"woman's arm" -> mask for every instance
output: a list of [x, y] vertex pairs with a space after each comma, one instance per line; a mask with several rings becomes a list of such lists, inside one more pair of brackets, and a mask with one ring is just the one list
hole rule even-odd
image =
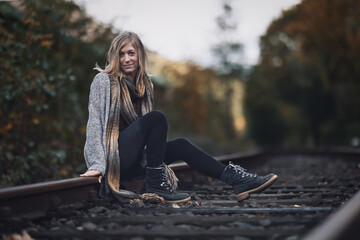
[[[88, 167], [88, 171], [81, 175], [86, 176], [91, 176], [104, 175], [106, 166], [106, 154], [105, 145], [107, 145], [103, 142], [104, 124], [103, 124], [105, 117], [105, 105], [106, 101], [104, 92], [106, 88], [101, 84], [104, 84], [104, 80], [105, 74], [97, 74], [92, 82], [90, 90], [88, 110], [89, 110], [89, 117], [87, 125], [86, 134], [86, 140], [84, 150], [84, 156]], [[101, 178], [99, 176], [99, 181]]]

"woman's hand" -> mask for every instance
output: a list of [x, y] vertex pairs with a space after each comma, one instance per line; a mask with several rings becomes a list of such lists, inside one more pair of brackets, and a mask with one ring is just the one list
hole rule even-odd
[[80, 175], [82, 177], [87, 177], [98, 176], [98, 182], [101, 183], [102, 176], [100, 172], [101, 171], [95, 170], [90, 170]]

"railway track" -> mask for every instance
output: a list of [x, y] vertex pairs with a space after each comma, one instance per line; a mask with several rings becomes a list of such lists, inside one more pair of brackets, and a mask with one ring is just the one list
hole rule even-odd
[[[251, 172], [255, 172], [261, 175], [272, 171], [279, 175], [278, 181], [268, 189], [261, 193], [251, 195], [250, 199], [238, 203], [231, 187], [221, 182], [196, 173], [184, 164], [171, 165], [180, 180], [180, 189], [189, 193], [192, 198], [191, 202], [180, 204], [161, 204], [148, 201], [120, 202], [113, 198], [99, 199], [96, 194], [96, 178], [79, 178], [17, 187], [0, 190], [0, 232], [8, 234], [25, 230], [35, 239], [137, 239], [309, 239], [356, 239], [360, 234], [360, 191], [360, 150], [332, 148], [331, 149], [273, 150], [262, 150], [244, 154], [238, 154], [219, 157], [218, 160], [226, 163], [232, 161], [245, 167]], [[140, 190], [143, 181], [125, 182], [125, 188]]]

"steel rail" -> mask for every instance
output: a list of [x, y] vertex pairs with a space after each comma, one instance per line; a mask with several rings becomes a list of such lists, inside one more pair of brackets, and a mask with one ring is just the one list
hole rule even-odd
[[[33, 219], [46, 216], [51, 211], [61, 211], [61, 208], [76, 209], [84, 206], [89, 198], [96, 198], [97, 177], [79, 177], [70, 179], [18, 186], [0, 189], [0, 219], [15, 218]], [[326, 220], [318, 227], [305, 237], [306, 240], [315, 239], [348, 239], [348, 237], [359, 236], [360, 216], [360, 191], [355, 196]], [[231, 161], [247, 165], [255, 164], [257, 161], [252, 160], [257, 159], [262, 160], [266, 156], [303, 154], [308, 155], [343, 155], [360, 157], [360, 149], [343, 147], [328, 148], [324, 147], [311, 149], [306, 148], [288, 149], [273, 148], [265, 149], [260, 149], [253, 151], [238, 154], [234, 154], [217, 157], [216, 159], [225, 164]], [[188, 171], [190, 167], [185, 163], [178, 163], [170, 165], [172, 169], [177, 172]]]
[[41, 183], [31, 184], [12, 187], [0, 189], [0, 219], [13, 218], [27, 218], [31, 219], [45, 216], [50, 210], [55, 210], [65, 206], [73, 208], [80, 208], [91, 196], [95, 189], [97, 181], [97, 177], [90, 177], [84, 178], [80, 177], [70, 179], [60, 180]]
[[323, 239], [330, 240], [351, 239], [360, 238], [360, 190], [355, 195], [340, 208], [327, 218], [320, 226], [316, 228], [303, 238], [305, 240], [316, 240]]

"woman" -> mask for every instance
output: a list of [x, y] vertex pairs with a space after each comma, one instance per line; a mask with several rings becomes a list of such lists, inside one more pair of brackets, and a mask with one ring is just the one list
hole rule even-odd
[[144, 47], [140, 39], [134, 32], [123, 32], [112, 41], [108, 54], [108, 65], [105, 70], [97, 66], [94, 68], [100, 72], [95, 77], [91, 85], [89, 101], [89, 117], [87, 125], [87, 132], [84, 155], [89, 170], [80, 176], [97, 176], [100, 183], [100, 196], [108, 195], [111, 191], [117, 198], [130, 198], [134, 197], [133, 193], [119, 189], [120, 179], [134, 178], [145, 174], [146, 180], [146, 192], [157, 194], [168, 202], [184, 202], [190, 200], [189, 194], [175, 191], [176, 179], [167, 165], [178, 160], [183, 160], [194, 169], [203, 174], [223, 181], [233, 186], [239, 201], [249, 197], [250, 192], [263, 190], [276, 180], [277, 176], [273, 174], [262, 177], [248, 173], [242, 168], [231, 163], [226, 167], [209, 155], [203, 152], [184, 138], [180, 138], [166, 142], [168, 128], [166, 116], [162, 112], [152, 110], [153, 104], [153, 86], [147, 71], [147, 55]]

